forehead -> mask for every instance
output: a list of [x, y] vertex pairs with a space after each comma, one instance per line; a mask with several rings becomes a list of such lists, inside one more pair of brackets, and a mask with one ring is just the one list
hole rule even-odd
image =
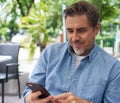
[[74, 16], [67, 16], [66, 19], [66, 27], [85, 27], [83, 26], [87, 27], [85, 26], [90, 26], [90, 24], [86, 15], [76, 15]]

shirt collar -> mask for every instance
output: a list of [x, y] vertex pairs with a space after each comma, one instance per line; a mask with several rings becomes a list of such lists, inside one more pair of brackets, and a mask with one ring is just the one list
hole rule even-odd
[[[92, 50], [91, 51], [85, 58], [88, 58], [89, 61], [92, 61], [97, 54], [98, 52], [98, 46], [96, 44], [96, 42]], [[68, 42], [68, 52], [73, 55], [74, 53], [72, 48]]]
[[92, 61], [98, 53], [98, 46], [95, 44], [93, 48], [89, 54], [88, 53], [88, 57], [89, 61]]

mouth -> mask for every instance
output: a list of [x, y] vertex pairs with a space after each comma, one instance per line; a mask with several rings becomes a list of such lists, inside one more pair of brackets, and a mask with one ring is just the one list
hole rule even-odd
[[80, 48], [83, 44], [83, 42], [79, 41], [74, 41], [76, 42], [72, 42], [72, 45], [76, 48]]

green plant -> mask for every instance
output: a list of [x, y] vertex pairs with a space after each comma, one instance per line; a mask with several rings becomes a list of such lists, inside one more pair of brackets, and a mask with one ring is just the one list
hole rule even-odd
[[98, 35], [96, 39], [96, 42], [100, 47], [101, 43], [101, 39], [103, 42], [103, 47], [114, 47], [115, 36], [113, 35], [104, 34], [103, 36], [99, 35]]
[[26, 29], [27, 33], [27, 37], [25, 41], [24, 42], [24, 46], [26, 43], [26, 47], [30, 49], [28, 50], [31, 52], [29, 52], [31, 60], [33, 58], [36, 46], [37, 45], [41, 46], [40, 47], [41, 52], [42, 51], [49, 41], [48, 31], [46, 27], [47, 12], [46, 11], [46, 4], [44, 2], [40, 2], [38, 3], [33, 5], [31, 9], [30, 10], [29, 15], [22, 18], [21, 21], [20, 28], [22, 29]]

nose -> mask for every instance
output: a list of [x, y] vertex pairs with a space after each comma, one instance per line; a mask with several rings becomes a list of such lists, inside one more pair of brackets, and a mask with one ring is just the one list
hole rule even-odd
[[72, 41], [75, 41], [80, 39], [79, 35], [75, 32], [72, 37]]

